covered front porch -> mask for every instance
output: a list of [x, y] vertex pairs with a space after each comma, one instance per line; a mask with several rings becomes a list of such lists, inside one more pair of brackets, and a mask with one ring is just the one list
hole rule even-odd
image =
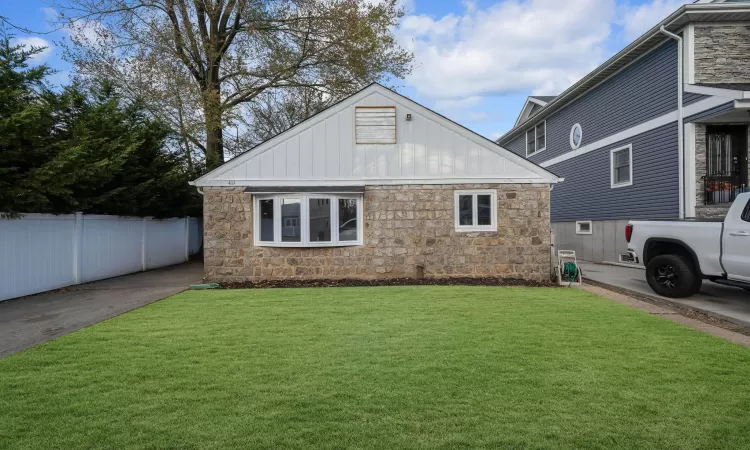
[[[736, 197], [743, 192], [750, 192], [750, 159], [748, 150], [750, 146], [750, 102], [739, 98], [720, 107], [693, 122], [693, 135], [687, 138], [694, 140], [687, 145], [692, 145], [695, 151], [693, 176], [696, 194], [695, 199], [694, 218], [724, 218]], [[750, 85], [746, 87], [750, 90]]]

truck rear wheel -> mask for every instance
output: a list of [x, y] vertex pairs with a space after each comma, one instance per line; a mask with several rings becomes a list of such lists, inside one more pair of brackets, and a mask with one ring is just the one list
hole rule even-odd
[[653, 258], [647, 265], [646, 274], [647, 281], [652, 290], [658, 294], [666, 297], [675, 298], [681, 298], [688, 297], [696, 293], [700, 288], [702, 284], [702, 279], [696, 272], [690, 263], [683, 256], [670, 254], [671, 255], [660, 255]]

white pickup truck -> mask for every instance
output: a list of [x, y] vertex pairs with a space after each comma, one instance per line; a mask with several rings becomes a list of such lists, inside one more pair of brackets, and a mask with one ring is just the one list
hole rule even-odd
[[739, 194], [731, 207], [724, 221], [696, 220], [675, 220], [671, 221], [657, 220], [630, 221], [626, 228], [626, 238], [630, 255], [633, 260], [646, 265], [646, 278], [651, 288], [658, 294], [672, 298], [689, 297], [700, 289], [704, 278], [718, 283], [740, 287], [750, 291], [750, 193]]

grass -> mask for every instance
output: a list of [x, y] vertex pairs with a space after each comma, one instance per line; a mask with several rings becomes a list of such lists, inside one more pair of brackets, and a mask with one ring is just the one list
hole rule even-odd
[[391, 449], [400, 448], [643, 448], [708, 449], [747, 448], [750, 442], [750, 350], [576, 290], [473, 287], [379, 287], [361, 288], [200, 291], [187, 292], [0, 360], [0, 448], [240, 448], [265, 449], [320, 448]]

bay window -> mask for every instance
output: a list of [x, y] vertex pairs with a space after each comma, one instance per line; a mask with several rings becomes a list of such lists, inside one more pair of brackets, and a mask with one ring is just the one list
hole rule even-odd
[[256, 195], [254, 199], [254, 224], [255, 246], [263, 246], [314, 247], [362, 245], [362, 196], [355, 194], [323, 194], [305, 193], [303, 194], [290, 194]]

